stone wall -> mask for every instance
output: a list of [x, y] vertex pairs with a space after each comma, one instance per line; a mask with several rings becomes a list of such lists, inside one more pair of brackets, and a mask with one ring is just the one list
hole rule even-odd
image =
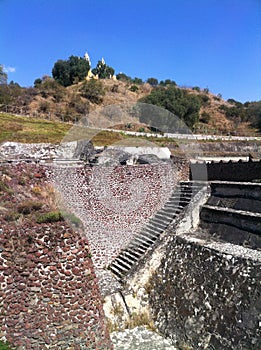
[[[6, 340], [17, 349], [39, 350], [48, 349], [66, 350], [71, 349], [112, 349], [111, 342], [104, 319], [103, 306], [87, 240], [80, 230], [73, 230], [65, 221], [37, 224], [34, 220], [29, 221], [27, 216], [20, 217], [19, 221], [5, 221], [4, 216], [7, 209], [1, 207], [0, 218], [0, 339]], [[0, 169], [0, 179], [8, 184], [8, 190], [1, 192], [1, 200], [14, 202], [13, 208], [18, 205], [21, 198], [33, 199], [32, 187], [39, 189], [49, 182], [46, 173], [47, 168], [37, 164], [17, 164]], [[51, 210], [45, 203], [46, 210]], [[30, 178], [30, 182], [26, 181]]]
[[185, 343], [193, 349], [238, 349], [259, 349], [261, 339], [259, 325], [260, 301], [260, 256], [258, 261], [233, 253], [232, 247], [230, 254], [199, 244], [184, 237], [173, 237], [166, 254], [157, 273], [150, 279], [150, 303], [158, 329], [165, 335], [178, 340], [180, 344]]
[[173, 164], [169, 162], [151, 165], [123, 166], [112, 167], [104, 166], [86, 167], [82, 166], [78, 167], [59, 166], [54, 170], [56, 185], [63, 198], [62, 202], [81, 219], [89, 242], [95, 267], [102, 268], [108, 265], [129, 242], [156, 211], [160, 209], [170, 196], [178, 181], [188, 179], [188, 164], [184, 162]]
[[250, 350], [259, 349], [261, 340], [260, 323], [260, 308], [261, 302], [260, 277], [261, 252], [251, 249], [220, 241], [212, 237], [207, 231], [194, 227], [191, 217], [191, 212], [196, 213], [197, 203], [192, 202], [175, 228], [168, 228], [165, 233], [166, 237], [164, 254], [161, 254], [161, 261], [157, 268], [151, 275], [145, 286], [147, 292], [150, 309], [156, 326], [161, 333], [170, 338], [181, 347], [189, 349], [238, 350]]
[[218, 180], [225, 181], [252, 181], [257, 179], [261, 179], [261, 161], [255, 161], [241, 162], [243, 161], [233, 162], [231, 161], [227, 162], [219, 161], [221, 162], [201, 163], [190, 163], [190, 178], [194, 180], [205, 180], [204, 175], [205, 168], [207, 171], [208, 181]]

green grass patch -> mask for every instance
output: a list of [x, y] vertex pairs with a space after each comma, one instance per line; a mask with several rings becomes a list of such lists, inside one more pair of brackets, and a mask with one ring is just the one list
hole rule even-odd
[[12, 349], [8, 346], [9, 345], [5, 343], [1, 341], [0, 341], [0, 350], [10, 350]]
[[55, 222], [62, 221], [64, 220], [62, 215], [61, 212], [57, 211], [53, 211], [55, 212], [49, 212], [41, 215], [36, 219], [37, 223], [50, 223]]

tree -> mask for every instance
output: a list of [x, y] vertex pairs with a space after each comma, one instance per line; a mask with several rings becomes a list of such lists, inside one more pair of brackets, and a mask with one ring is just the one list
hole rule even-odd
[[177, 86], [176, 82], [172, 80], [168, 79], [164, 80], [166, 81], [160, 81], [160, 83], [158, 83], [162, 86], [166, 86], [171, 85]]
[[88, 71], [90, 70], [90, 66], [89, 61], [84, 58], [79, 57], [75, 56], [70, 56], [68, 60], [59, 60], [55, 63], [53, 68], [52, 71], [53, 78], [60, 84], [66, 87], [83, 80], [87, 75]]
[[148, 78], [147, 81], [147, 83], [151, 85], [151, 86], [155, 86], [154, 87], [158, 85], [158, 79], [154, 78]]
[[114, 71], [115, 72], [113, 68], [107, 65], [106, 64], [103, 58], [102, 60], [98, 61], [96, 68], [93, 69], [92, 72], [95, 75], [99, 75], [97, 76], [101, 79], [105, 79], [110, 78], [114, 75]]
[[8, 77], [6, 72], [4, 72], [4, 66], [0, 64], [0, 82], [1, 86], [3, 84], [7, 84], [7, 79]]
[[135, 77], [132, 81], [133, 83], [139, 85], [143, 84], [143, 82], [141, 78]]
[[123, 73], [120, 73], [116, 75], [117, 80], [118, 80], [122, 81], [127, 82], [131, 81], [131, 77], [130, 77]]
[[36, 88], [40, 86], [42, 82], [42, 79], [38, 78], [36, 80], [35, 78], [34, 85], [35, 89]]
[[177, 88], [172, 85], [167, 86], [169, 87], [158, 87], [152, 91], [149, 95], [140, 99], [140, 102], [150, 103], [166, 109], [185, 122], [188, 126], [188, 127], [192, 128], [199, 119], [199, 112], [201, 104], [198, 97], [187, 93], [188, 91]]

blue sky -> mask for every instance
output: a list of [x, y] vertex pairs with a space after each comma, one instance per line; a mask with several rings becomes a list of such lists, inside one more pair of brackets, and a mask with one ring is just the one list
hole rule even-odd
[[54, 63], [59, 59], [66, 59], [71, 55], [83, 56], [86, 51], [90, 54], [93, 68], [103, 56], [107, 64], [113, 67], [117, 73], [122, 72], [133, 77], [139, 77], [145, 80], [151, 76], [160, 80], [171, 79], [181, 86], [198, 86], [202, 88], [208, 87], [212, 93], [221, 93], [225, 99], [232, 98], [241, 102], [261, 100], [261, 0], [111, 0], [0, 0], [1, 25], [0, 38], [0, 63], [4, 65], [8, 74], [9, 80], [13, 80], [23, 86], [32, 86], [35, 79], [44, 75], [50, 75]]

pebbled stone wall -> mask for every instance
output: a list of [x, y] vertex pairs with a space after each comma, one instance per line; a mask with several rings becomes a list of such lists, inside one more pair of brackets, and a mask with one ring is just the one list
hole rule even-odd
[[[0, 339], [6, 340], [17, 350], [27, 349], [34, 350], [55, 349], [59, 350], [78, 349], [113, 349], [105, 322], [102, 302], [89, 248], [89, 243], [80, 230], [74, 230], [64, 221], [53, 223], [38, 224], [26, 216], [20, 218], [21, 222], [7, 221], [3, 219], [6, 209], [1, 206], [0, 225]], [[41, 165], [21, 163], [0, 168], [0, 176], [8, 185], [8, 191], [0, 193], [2, 200], [13, 202], [13, 209], [25, 195], [32, 200], [31, 186], [41, 188], [45, 184], [49, 184], [50, 168]], [[50, 210], [46, 203], [46, 210]]]
[[261, 253], [250, 249], [235, 246], [229, 243], [211, 242], [211, 238], [204, 239], [187, 234], [173, 236], [170, 240], [166, 252], [159, 268], [152, 276], [147, 286], [149, 293], [149, 303], [158, 329], [166, 336], [178, 341], [179, 345], [185, 345], [191, 349], [204, 349], [249, 350], [260, 349], [261, 340], [260, 323], [260, 273]]
[[128, 243], [131, 239], [149, 219], [154, 213], [162, 207], [179, 181], [188, 179], [188, 164], [184, 162], [174, 164], [166, 163], [148, 165], [126, 166], [109, 167], [103, 166], [92, 167], [87, 166], [73, 167], [59, 166], [54, 169], [56, 184], [57, 188], [62, 195], [62, 202], [80, 218], [83, 224], [85, 232], [89, 242], [94, 264], [96, 268], [103, 268], [109, 264]]

